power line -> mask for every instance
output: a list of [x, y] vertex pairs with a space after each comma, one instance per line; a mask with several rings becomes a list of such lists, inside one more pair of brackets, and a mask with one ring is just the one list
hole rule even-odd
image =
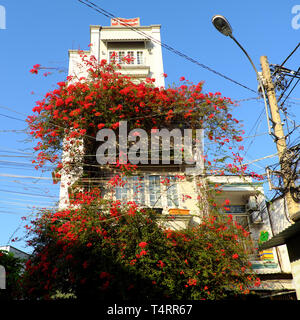
[[261, 157], [263, 158], [256, 159], [242, 165], [248, 165], [256, 162], [261, 161], [265, 159], [274, 157], [278, 156], [278, 153], [274, 153], [276, 154], [272, 154], [267, 156]]
[[25, 120], [18, 118], [10, 116], [0, 113], [0, 117], [1, 116], [15, 120], [21, 121], [24, 122]]
[[14, 153], [19, 153], [27, 155], [30, 155], [34, 153], [32, 153], [24, 152], [23, 150], [19, 149], [6, 149], [5, 147], [1, 147], [0, 145], [0, 152], [5, 151], [3, 152]]
[[51, 195], [47, 195], [32, 193], [27, 193], [14, 191], [2, 189], [0, 189], [0, 192], [11, 193], [18, 194], [27, 195], [36, 196], [50, 198], [58, 198], [55, 196]]
[[[281, 94], [278, 99], [278, 103], [284, 95], [287, 90], [295, 78], [297, 74], [300, 70], [300, 66], [297, 71], [293, 76], [282, 93]], [[284, 103], [289, 96], [291, 92], [292, 92], [299, 81], [299, 78], [298, 80], [290, 92], [285, 98], [284, 102], [282, 104], [281, 102], [281, 107], [282, 107]]]
[[[280, 107], [282, 107], [289, 96], [295, 88], [299, 82], [300, 80], [300, 78], [298, 78], [298, 79], [293, 87], [290, 91], [285, 98], [285, 99], [280, 105]], [[300, 67], [298, 70], [300, 71]]]
[[4, 214], [2, 213], [6, 214], [10, 214], [19, 215], [24, 214], [24, 212], [14, 212], [2, 210], [0, 208], [0, 214]]
[[253, 131], [255, 126], [256, 126], [256, 128], [252, 141], [249, 143], [247, 148], [245, 152], [245, 157], [248, 152], [255, 139], [257, 132], [262, 121], [262, 117], [264, 110], [263, 108], [262, 110], [256, 121], [254, 125], [250, 131], [250, 133]]
[[2, 173], [0, 173], [0, 177], [7, 177], [18, 178], [29, 179], [46, 180], [53, 180], [52, 178], [44, 177], [28, 176], [12, 174]]
[[25, 133], [26, 130], [25, 129], [23, 130], [6, 129], [3, 129], [5, 130], [0, 130], [0, 133]]
[[300, 45], [300, 41], [295, 48], [283, 62], [280, 67], [282, 67], [288, 60], [295, 52], [299, 47]]

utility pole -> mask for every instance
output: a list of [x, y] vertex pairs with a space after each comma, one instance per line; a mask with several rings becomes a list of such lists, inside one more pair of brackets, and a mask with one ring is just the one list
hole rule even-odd
[[[287, 148], [285, 137], [282, 124], [275, 93], [275, 88], [272, 79], [268, 61], [266, 56], [262, 56], [260, 59], [262, 69], [263, 83], [266, 90], [269, 102], [270, 111], [271, 115], [271, 120], [273, 124], [274, 133], [275, 141], [281, 166], [281, 170], [285, 176], [289, 171], [291, 171], [289, 167], [284, 158], [286, 154]], [[288, 182], [289, 174], [283, 178], [284, 185], [287, 189], [285, 196], [288, 209], [289, 216], [294, 222], [300, 219], [300, 208], [299, 204], [294, 201], [291, 195], [289, 188], [291, 185], [291, 181]]]

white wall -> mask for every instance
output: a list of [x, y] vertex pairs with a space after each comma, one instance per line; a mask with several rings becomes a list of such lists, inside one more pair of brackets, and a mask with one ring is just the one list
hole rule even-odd
[[[273, 231], [273, 236], [278, 234], [292, 224], [290, 220], [289, 220], [287, 208], [284, 198], [278, 198], [268, 205], [269, 214]], [[283, 245], [276, 247], [282, 267], [283, 272], [291, 272], [291, 267], [287, 249], [286, 245]]]

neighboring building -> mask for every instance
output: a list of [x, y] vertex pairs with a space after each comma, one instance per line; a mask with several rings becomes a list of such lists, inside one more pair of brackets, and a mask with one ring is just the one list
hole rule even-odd
[[[135, 201], [146, 207], [152, 207], [161, 213], [161, 220], [166, 228], [181, 229], [198, 224], [205, 213], [205, 207], [201, 207], [205, 198], [201, 187], [218, 184], [223, 192], [216, 196], [215, 201], [220, 204], [229, 199], [228, 211], [236, 222], [242, 225], [245, 230], [249, 231], [255, 248], [267, 235], [272, 236], [276, 231], [273, 227], [273, 220], [270, 220], [269, 210], [265, 200], [264, 192], [262, 186], [253, 182], [250, 177], [224, 176], [206, 176], [202, 174], [190, 175], [184, 180], [179, 177], [185, 174], [186, 165], [172, 164], [168, 165], [144, 165], [139, 167], [138, 175], [127, 178], [124, 186], [115, 188], [113, 198], [123, 201]], [[135, 27], [135, 31], [113, 20], [111, 26], [90, 26], [91, 41], [90, 51], [84, 51], [87, 56], [94, 55], [97, 60], [105, 59], [109, 61], [113, 53], [117, 53], [117, 60], [127, 55], [134, 57], [133, 63], [123, 65], [122, 72], [132, 77], [137, 81], [144, 80], [148, 77], [156, 79], [156, 86], [164, 86], [164, 76], [162, 54], [160, 43], [160, 25], [140, 26], [139, 18], [124, 21]], [[254, 270], [262, 280], [262, 286], [258, 289], [263, 295], [270, 296], [294, 292], [289, 261], [287, 260], [286, 248], [278, 249], [273, 249], [261, 252], [254, 250], [251, 255], [251, 260]], [[79, 52], [72, 49], [69, 53], [69, 74], [80, 78], [86, 72], [80, 64]], [[64, 208], [68, 203], [68, 189], [76, 180], [76, 175], [72, 177], [68, 174], [62, 174], [60, 194], [60, 208]], [[160, 183], [167, 178], [169, 183]], [[64, 158], [69, 159], [69, 155], [65, 153]]]
[[0, 250], [6, 251], [13, 254], [15, 257], [23, 260], [27, 260], [28, 259], [30, 255], [27, 253], [12, 246], [8, 245], [4, 246], [0, 246]]
[[[272, 233], [268, 240], [271, 238], [271, 235], [275, 236], [287, 228], [292, 225], [293, 221], [291, 221], [288, 214], [288, 210], [285, 198], [281, 196], [274, 199], [267, 204], [270, 218], [270, 222], [272, 227]], [[281, 265], [284, 272], [291, 272], [290, 262], [286, 245], [280, 245], [275, 250], [279, 253]]]
[[284, 195], [281, 195], [268, 204], [269, 215], [272, 228], [272, 236], [260, 245], [261, 250], [274, 250], [278, 253], [281, 269], [288, 274], [291, 274], [293, 281], [293, 291], [296, 291], [297, 299], [300, 300], [300, 248], [300, 221], [294, 221], [290, 219], [287, 203]]
[[[29, 258], [30, 255], [21, 250], [18, 249], [9, 245], [5, 245], [7, 246], [0, 246], [0, 250], [5, 251], [12, 254], [16, 258], [23, 260], [22, 262], [21, 260], [22, 266], [22, 272], [24, 271], [25, 267], [25, 263]], [[0, 289], [6, 289], [6, 279], [7, 271], [4, 266], [0, 265]]]
[[[287, 225], [289, 221], [284, 221], [284, 217], [279, 212], [283, 212], [279, 207], [280, 203], [274, 202], [271, 204], [266, 202], [263, 187], [258, 183], [253, 183], [250, 177], [241, 179], [240, 177], [230, 176], [213, 176], [208, 178], [211, 182], [216, 183], [221, 185], [222, 193], [216, 198], [216, 202], [221, 203], [226, 199], [230, 199], [229, 211], [225, 211], [232, 214], [235, 220], [244, 227], [245, 230], [249, 231], [254, 247], [257, 248], [250, 256], [250, 260], [253, 268], [261, 280], [261, 285], [256, 292], [266, 297], [286, 299], [295, 299], [295, 288], [291, 272], [291, 267], [287, 251], [285, 245], [277, 248], [271, 248], [264, 250], [258, 250], [259, 244], [266, 241], [279, 231], [274, 226], [274, 219], [280, 218], [282, 227]], [[274, 211], [275, 207], [277, 211]]]

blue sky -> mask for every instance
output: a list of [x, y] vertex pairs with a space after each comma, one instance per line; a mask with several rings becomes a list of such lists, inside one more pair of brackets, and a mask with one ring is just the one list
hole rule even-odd
[[[24, 132], [26, 115], [30, 114], [35, 104], [48, 90], [52, 90], [57, 82], [65, 78], [68, 64], [68, 49], [88, 49], [89, 39], [89, 25], [110, 25], [109, 19], [85, 6], [77, 0], [27, 1], [9, 0], [0, 0], [0, 6], [5, 8], [6, 29], [0, 29], [0, 202], [0, 245], [6, 245], [13, 235], [22, 238], [25, 223], [20, 217], [32, 214], [31, 206], [52, 206], [58, 198], [58, 187], [52, 185], [49, 172], [36, 171], [31, 165], [32, 153], [32, 146]], [[281, 64], [300, 41], [300, 29], [292, 28], [292, 19], [300, 22], [291, 11], [295, 5], [300, 5], [300, 1], [229, 1], [214, 0], [206, 1], [192, 0], [187, 2], [166, 0], [138, 1], [106, 1], [94, 0], [93, 2], [116, 16], [125, 18], [140, 17], [142, 25], [162, 24], [161, 35], [162, 41], [211, 68], [254, 90], [257, 89], [256, 76], [245, 56], [232, 40], [218, 33], [211, 24], [212, 15], [219, 14], [226, 16], [234, 30], [234, 35], [247, 51], [260, 71], [259, 57], [263, 55], [267, 56], [270, 63]], [[168, 51], [163, 48], [164, 70], [168, 75], [166, 84], [178, 83], [179, 78], [183, 76], [194, 82], [205, 80], [205, 91], [219, 91], [225, 96], [237, 100], [255, 98], [257, 94], [233, 83]], [[271, 137], [267, 133], [267, 123], [262, 101], [251, 99], [240, 103], [235, 112], [235, 117], [244, 121], [246, 136], [257, 136], [244, 141], [246, 152], [245, 163], [276, 153], [276, 147]], [[292, 93], [286, 105], [289, 115], [289, 128], [293, 127], [290, 120], [299, 121], [300, 107], [300, 83]], [[59, 68], [61, 72], [54, 72], [49, 77], [33, 76], [28, 71], [37, 63], [50, 68]], [[276, 157], [254, 163], [252, 168], [259, 173], [264, 173], [264, 166], [278, 162]], [[295, 70], [299, 67], [300, 47], [287, 62], [286, 67]], [[11, 244], [26, 251], [30, 250], [22, 240]], [[300, 137], [297, 129], [291, 137], [291, 143]], [[44, 177], [42, 179], [23, 178], [24, 176]], [[267, 183], [264, 191], [269, 194]]]

